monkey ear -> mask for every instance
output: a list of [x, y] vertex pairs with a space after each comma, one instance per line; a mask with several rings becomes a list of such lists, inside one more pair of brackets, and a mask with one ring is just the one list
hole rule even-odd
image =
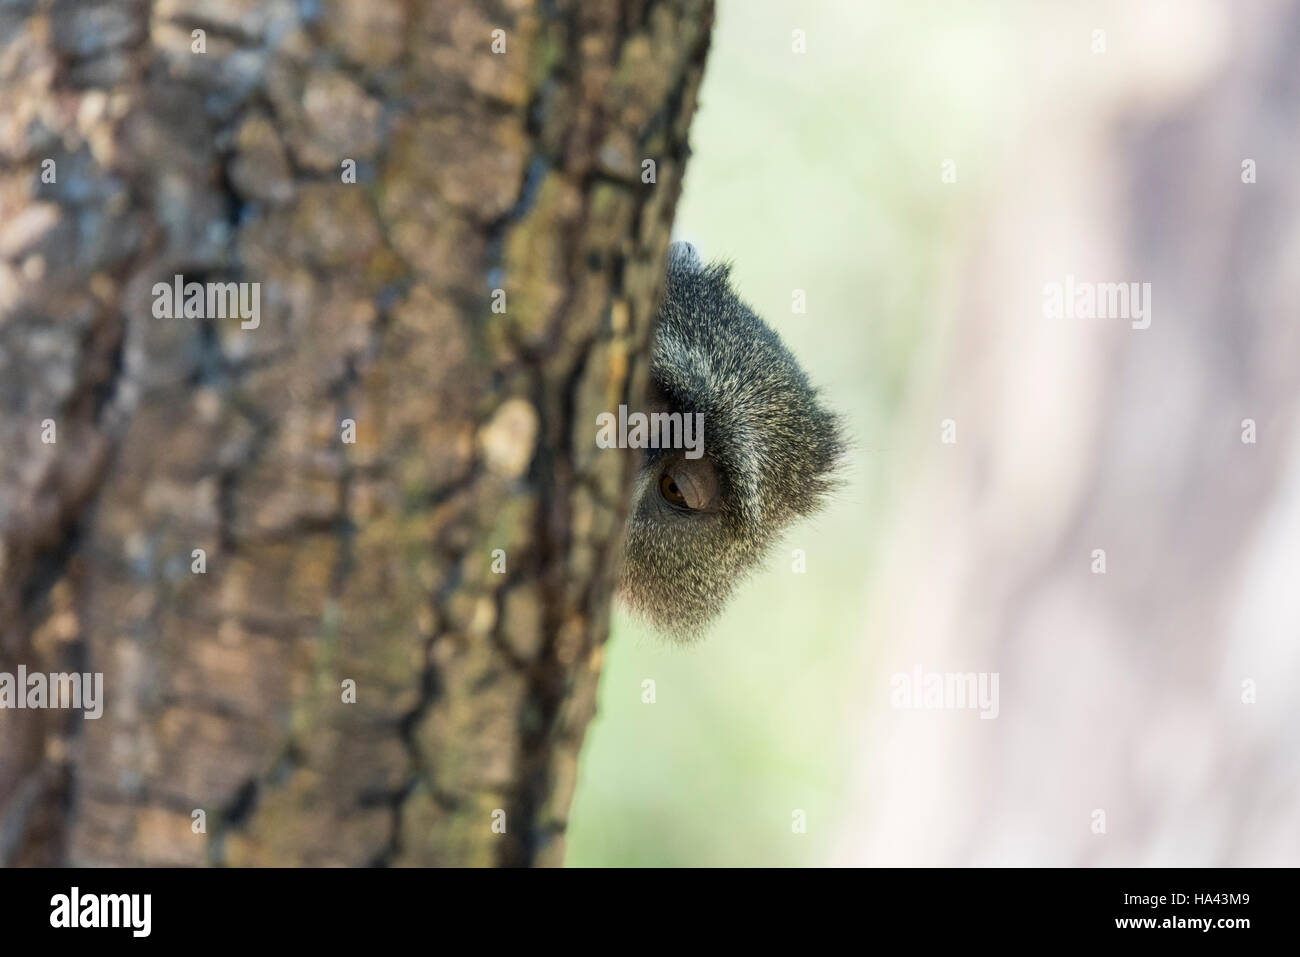
[[699, 270], [704, 267], [697, 248], [692, 244], [685, 241], [677, 241], [670, 244], [668, 255], [669, 269]]

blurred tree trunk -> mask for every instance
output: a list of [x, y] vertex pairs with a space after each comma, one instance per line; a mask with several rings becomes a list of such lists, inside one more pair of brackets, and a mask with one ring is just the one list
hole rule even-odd
[[[853, 798], [871, 811], [869, 825], [836, 849], [836, 863], [1008, 866], [1276, 866], [1293, 862], [1300, 826], [1295, 813], [1297, 700], [1295, 545], [1300, 519], [1300, 332], [1295, 301], [1300, 191], [1291, 172], [1300, 153], [1300, 6], [1273, 2], [1240, 9], [1213, 34], [1217, 4], [1189, 5], [1176, 42], [1140, 58], [1117, 59], [1108, 85], [1060, 72], [1068, 88], [1050, 89], [996, 200], [959, 287], [960, 316], [943, 333], [943, 378], [917, 394], [912, 449], [897, 463], [901, 494], [878, 546], [890, 558], [874, 588], [869, 630], [876, 678], [910, 671], [998, 673], [1001, 699], [996, 720], [893, 708], [888, 690], [874, 698]], [[1084, 282], [1149, 282], [1145, 328], [1125, 318], [1046, 319], [1043, 288], [1070, 275]], [[1136, 6], [1107, 26], [1138, 48], [1165, 30]], [[941, 442], [943, 420], [955, 422], [956, 442]]]
[[[626, 399], [638, 385], [712, 19], [710, 0], [611, 3], [263, 2], [16, 2], [0, 9], [0, 670], [104, 672], [104, 717], [54, 710], [0, 710], [0, 862], [12, 864], [558, 864], [581, 737], [592, 714], [631, 461], [594, 454], [595, 413]], [[260, 321], [155, 318], [153, 287], [178, 273], [188, 281], [260, 282]]]

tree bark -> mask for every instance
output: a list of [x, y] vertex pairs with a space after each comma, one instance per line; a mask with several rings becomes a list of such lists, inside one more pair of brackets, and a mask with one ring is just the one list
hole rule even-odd
[[[595, 414], [630, 399], [645, 379], [644, 358], [712, 20], [710, 0], [605, 3], [257, 2], [20, 0], [0, 8], [0, 670], [104, 672], [104, 717], [57, 710], [0, 710], [0, 864], [311, 865], [558, 864], [583, 731], [592, 714], [632, 464], [623, 454], [595, 454]], [[192, 280], [260, 283], [260, 325], [245, 330], [237, 319], [155, 319], [153, 285]]]

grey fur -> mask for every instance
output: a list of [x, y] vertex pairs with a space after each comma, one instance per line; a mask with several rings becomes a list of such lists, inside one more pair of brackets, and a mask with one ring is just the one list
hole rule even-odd
[[845, 451], [840, 423], [818, 400], [817, 393], [780, 338], [731, 290], [728, 264], [704, 265], [690, 244], [674, 243], [670, 249], [666, 284], [653, 348], [651, 408], [704, 415], [704, 455], [713, 465], [718, 482], [718, 508], [699, 512], [673, 505], [660, 494], [660, 479], [679, 452], [647, 448], [628, 519], [620, 591], [625, 602], [659, 629], [684, 638], [696, 635], [720, 611], [734, 586], [755, 569], [780, 532], [797, 518], [816, 512], [835, 483], [833, 475]]

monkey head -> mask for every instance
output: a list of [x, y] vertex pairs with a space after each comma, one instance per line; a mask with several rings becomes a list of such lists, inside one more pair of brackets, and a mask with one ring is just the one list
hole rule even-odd
[[757, 567], [771, 544], [794, 519], [816, 512], [835, 483], [834, 474], [845, 450], [838, 418], [821, 404], [807, 377], [780, 339], [731, 288], [728, 264], [704, 265], [690, 244], [673, 243], [652, 349], [649, 410], [693, 416], [702, 426], [702, 449], [647, 448], [636, 480], [627, 524], [619, 590], [624, 602], [660, 630], [681, 637], [695, 636], [721, 609], [734, 587]]

